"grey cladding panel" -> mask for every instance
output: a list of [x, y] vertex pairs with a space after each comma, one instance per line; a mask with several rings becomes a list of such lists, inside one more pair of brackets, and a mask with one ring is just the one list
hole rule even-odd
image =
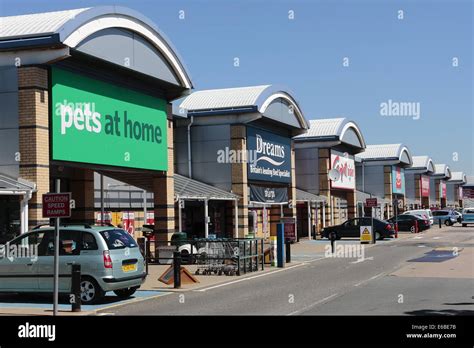
[[295, 149], [295, 158], [296, 182], [296, 186], [301, 189], [315, 194], [319, 194], [319, 168], [318, 155], [317, 150], [313, 149]]
[[[146, 40], [138, 34], [127, 30], [116, 28], [108, 28], [95, 33], [83, 41], [78, 46], [78, 50], [88, 54], [96, 56], [122, 66], [128, 67], [132, 69], [174, 84], [179, 85], [178, 81], [163, 55]], [[129, 62], [129, 66], [125, 65]]]
[[15, 157], [19, 150], [19, 130], [18, 101], [18, 80], [16, 67], [4, 67], [0, 69], [0, 149], [0, 173], [16, 178], [19, 176], [19, 163]]
[[281, 98], [278, 98], [272, 101], [265, 111], [264, 115], [280, 122], [291, 125], [295, 127], [300, 127], [299, 123], [295, 115], [294, 110], [290, 109], [289, 104]]
[[365, 182], [365, 192], [375, 195], [383, 197], [384, 195], [384, 171], [383, 166], [365, 166], [364, 172]]

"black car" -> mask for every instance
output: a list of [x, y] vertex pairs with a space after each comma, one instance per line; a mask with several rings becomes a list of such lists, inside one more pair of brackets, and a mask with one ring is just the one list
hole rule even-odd
[[[336, 235], [336, 239], [347, 237], [360, 238], [360, 226], [371, 226], [371, 217], [364, 217], [362, 218], [356, 218], [350, 219], [339, 225], [332, 226], [328, 227], [322, 229], [321, 236], [329, 239], [329, 234], [334, 231]], [[376, 238], [378, 240], [391, 237], [395, 234], [392, 224], [375, 218], [374, 217], [373, 221]]]
[[405, 214], [399, 215], [395, 218], [395, 217], [386, 220], [394, 224], [397, 222], [399, 231], [409, 231], [413, 233], [416, 232], [416, 223], [418, 226], [418, 230], [419, 232], [430, 228], [430, 222], [429, 220], [417, 215]]

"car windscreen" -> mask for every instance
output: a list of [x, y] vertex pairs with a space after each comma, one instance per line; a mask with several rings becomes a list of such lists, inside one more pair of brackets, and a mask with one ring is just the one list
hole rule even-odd
[[433, 216], [444, 216], [449, 214], [449, 212], [445, 211], [434, 211], [433, 214]]
[[474, 209], [464, 209], [463, 214], [474, 214]]
[[103, 238], [106, 242], [107, 245], [110, 250], [127, 248], [133, 248], [137, 247], [137, 243], [135, 241], [126, 231], [119, 229], [114, 229], [110, 230], [102, 231], [100, 233]]

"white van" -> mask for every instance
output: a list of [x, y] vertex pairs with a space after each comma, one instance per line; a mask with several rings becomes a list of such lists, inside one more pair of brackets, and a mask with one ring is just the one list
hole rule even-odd
[[434, 224], [434, 220], [433, 215], [430, 209], [420, 209], [416, 210], [409, 210], [404, 212], [403, 214], [417, 215], [426, 217], [429, 219], [430, 223], [430, 225], [432, 225]]

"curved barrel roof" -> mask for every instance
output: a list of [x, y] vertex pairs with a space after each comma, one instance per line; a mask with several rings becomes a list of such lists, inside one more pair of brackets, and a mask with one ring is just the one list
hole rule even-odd
[[192, 82], [176, 50], [171, 43], [152, 21], [138, 12], [122, 6], [101, 6], [95, 7], [43, 13], [4, 17], [0, 17], [0, 49], [27, 49], [37, 45], [64, 45], [75, 49], [82, 42], [96, 33], [105, 29], [116, 28], [128, 30], [138, 34], [154, 46], [164, 57], [178, 78], [182, 86], [188, 89], [192, 88]]

